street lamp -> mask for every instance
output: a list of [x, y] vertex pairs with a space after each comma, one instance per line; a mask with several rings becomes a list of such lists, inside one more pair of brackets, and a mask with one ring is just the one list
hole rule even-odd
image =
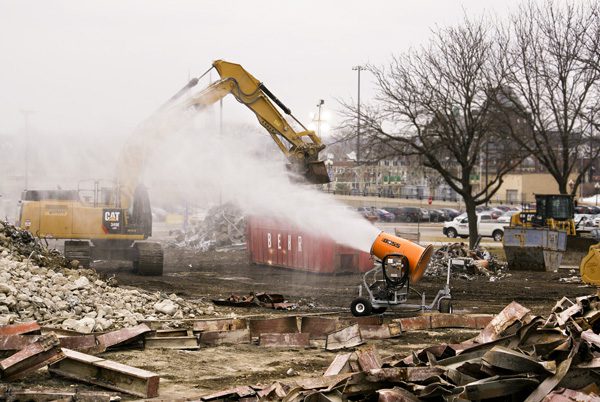
[[357, 111], [357, 132], [356, 151], [357, 165], [360, 160], [360, 72], [366, 69], [364, 66], [359, 65], [352, 67], [352, 70], [357, 71], [358, 75], [358, 88]]
[[324, 99], [320, 99], [317, 105], [318, 109], [317, 131], [317, 133], [320, 137], [321, 135], [321, 128], [320, 130], [321, 124], [321, 108], [324, 103]]

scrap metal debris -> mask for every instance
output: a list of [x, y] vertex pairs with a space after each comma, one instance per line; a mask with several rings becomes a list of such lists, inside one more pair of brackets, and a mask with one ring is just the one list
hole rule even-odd
[[[600, 401], [600, 320], [600, 293], [571, 300], [564, 298], [558, 302], [547, 318], [533, 315], [530, 310], [514, 302], [510, 304], [487, 324], [478, 336], [458, 344], [435, 345], [412, 353], [402, 359], [395, 356], [382, 360], [374, 347], [361, 348], [353, 352], [344, 352], [336, 356], [323, 377], [280, 381], [265, 387], [245, 387], [242, 397], [239, 388], [223, 391], [197, 400], [209, 400], [215, 397], [253, 400], [317, 401], [368, 400], [393, 401], [445, 400], [449, 401], [480, 400], [538, 402], [545, 401]], [[329, 350], [358, 346], [362, 341], [359, 324], [328, 334], [327, 345]]]
[[459, 266], [453, 266], [451, 274], [455, 277], [466, 280], [474, 280], [481, 276], [487, 277], [489, 281], [495, 281], [511, 275], [507, 271], [507, 264], [499, 259], [483, 247], [479, 246], [471, 251], [465, 243], [455, 243], [445, 245], [435, 250], [433, 254], [425, 275], [430, 276], [441, 276], [446, 275], [449, 260], [462, 258], [469, 263]]
[[245, 217], [240, 208], [231, 203], [226, 203], [209, 209], [204, 219], [196, 223], [190, 225], [186, 231], [180, 230], [171, 233], [175, 235], [175, 246], [180, 247], [196, 249], [203, 252], [208, 251], [217, 250], [222, 248], [241, 247], [245, 246], [246, 238], [246, 222]]
[[266, 308], [271, 308], [277, 310], [293, 310], [297, 308], [297, 304], [287, 302], [282, 294], [253, 293], [252, 292], [247, 295], [241, 296], [233, 294], [225, 299], [213, 299], [212, 302], [216, 305], [234, 307], [254, 307], [258, 306]]

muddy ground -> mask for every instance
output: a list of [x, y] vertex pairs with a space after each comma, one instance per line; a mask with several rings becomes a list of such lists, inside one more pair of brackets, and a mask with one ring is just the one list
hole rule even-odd
[[[349, 316], [349, 304], [356, 295], [361, 276], [357, 274], [335, 275], [319, 275], [277, 268], [249, 265], [245, 250], [203, 253], [167, 247], [165, 255], [165, 271], [163, 277], [143, 277], [132, 275], [127, 264], [97, 263], [94, 267], [102, 274], [116, 277], [121, 285], [141, 287], [148, 290], [175, 293], [182, 297], [212, 299], [258, 292], [282, 293], [291, 302], [298, 303], [298, 309], [292, 312], [276, 312], [258, 307], [246, 309], [217, 307], [216, 311], [223, 316], [244, 316], [323, 313], [341, 316]], [[269, 384], [276, 380], [300, 376], [320, 376], [336, 355], [323, 350], [323, 344], [317, 343], [309, 349], [266, 349], [251, 345], [208, 347], [195, 351], [130, 350], [107, 353], [104, 357], [159, 373], [161, 377], [161, 398], [167, 401], [196, 396], [238, 385]], [[595, 289], [578, 284], [562, 283], [557, 279], [576, 274], [563, 269], [559, 273], [533, 272], [512, 272], [509, 276], [493, 283], [482, 277], [473, 281], [453, 279], [451, 283], [455, 312], [497, 313], [507, 304], [515, 300], [539, 314], [546, 314], [562, 296], [573, 297], [594, 293]], [[442, 342], [458, 342], [473, 337], [478, 331], [464, 330], [441, 330], [410, 332], [392, 340], [369, 341], [377, 346], [382, 357], [407, 354], [411, 351]], [[48, 374], [41, 371], [22, 384], [28, 386], [42, 383], [47, 386], [62, 386], [73, 384], [59, 379], [49, 379]], [[430, 299], [445, 282], [445, 278], [426, 277], [417, 285]], [[400, 312], [388, 311], [386, 317], [399, 316]], [[289, 369], [294, 372], [291, 376], [287, 374]]]

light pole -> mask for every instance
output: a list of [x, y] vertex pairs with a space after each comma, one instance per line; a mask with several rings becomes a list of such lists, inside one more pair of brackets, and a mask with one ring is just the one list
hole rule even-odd
[[353, 67], [352, 66], [352, 70], [357, 71], [358, 75], [358, 83], [357, 116], [357, 131], [356, 152], [356, 159], [358, 164], [360, 160], [360, 72], [366, 69], [365, 67], [358, 65]]
[[321, 108], [324, 103], [324, 99], [320, 99], [317, 105], [318, 109], [317, 131], [317, 133], [320, 137], [321, 135]]

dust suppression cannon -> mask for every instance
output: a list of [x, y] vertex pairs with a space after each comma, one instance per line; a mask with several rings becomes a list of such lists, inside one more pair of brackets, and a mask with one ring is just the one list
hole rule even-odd
[[[396, 306], [404, 310], [438, 310], [442, 312], [451, 312], [451, 297], [449, 283], [451, 264], [449, 262], [446, 284], [444, 288], [439, 291], [431, 304], [425, 304], [425, 294], [417, 291], [410, 286], [418, 282], [423, 276], [433, 253], [433, 246], [429, 245], [425, 247], [413, 242], [381, 231], [371, 246], [371, 255], [377, 259], [376, 266], [363, 275], [363, 280], [359, 287], [359, 296], [351, 303], [351, 311], [354, 316], [364, 316], [384, 313], [389, 307]], [[411, 291], [417, 294], [421, 299], [420, 304], [408, 303], [408, 298]]]

